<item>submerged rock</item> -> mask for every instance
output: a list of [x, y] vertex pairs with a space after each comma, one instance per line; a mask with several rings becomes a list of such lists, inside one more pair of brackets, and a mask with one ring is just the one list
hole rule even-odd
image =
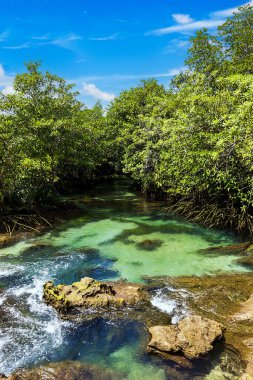
[[253, 254], [250, 255], [242, 257], [237, 260], [236, 259], [236, 263], [240, 264], [241, 265], [247, 267], [245, 268], [253, 269]]
[[22, 254], [26, 255], [35, 254], [39, 252], [50, 251], [51, 249], [51, 251], [55, 249], [52, 245], [42, 243], [38, 242], [36, 242], [36, 243], [24, 249], [23, 248]]
[[133, 305], [148, 298], [148, 294], [140, 285], [115, 282], [101, 282], [88, 277], [86, 277], [77, 282], [76, 282], [71, 285], [60, 285], [54, 286], [54, 283], [50, 281], [44, 284], [44, 293], [43, 297], [46, 303], [56, 308], [57, 310], [62, 311], [78, 307], [85, 308], [115, 308], [120, 309], [129, 305]]
[[222, 246], [214, 247], [210, 247], [206, 249], [202, 249], [201, 251], [202, 253], [213, 254], [211, 253], [217, 254], [236, 255], [247, 255], [251, 253], [253, 253], [253, 243], [251, 242], [246, 242], [248, 243], [243, 243], [231, 245]]
[[[213, 349], [214, 343], [222, 338], [224, 329], [222, 325], [216, 321], [201, 317], [202, 316], [192, 315], [181, 320], [178, 325], [160, 326], [155, 326], [150, 328], [149, 331], [151, 335], [151, 341], [149, 342], [147, 351], [150, 353], [154, 353], [166, 358], [173, 360], [172, 355], [183, 355], [188, 359], [197, 359], [206, 354]], [[175, 359], [178, 363], [178, 358]]]
[[82, 364], [78, 362], [70, 361], [59, 363], [53, 363], [46, 366], [42, 366], [38, 368], [28, 370], [22, 369], [16, 371], [11, 375], [4, 379], [11, 380], [80, 380], [113, 380], [122, 379], [123, 374], [106, 368], [102, 367], [96, 365]]
[[138, 243], [137, 242], [137, 247], [142, 250], [151, 251], [153, 251], [160, 247], [163, 243], [163, 241], [161, 240], [151, 240], [147, 239], [142, 241]]
[[99, 250], [95, 248], [84, 246], [86, 247], [82, 247], [76, 250], [79, 253], [84, 254], [88, 254], [88, 255], [90, 254], [97, 255], [99, 254]]

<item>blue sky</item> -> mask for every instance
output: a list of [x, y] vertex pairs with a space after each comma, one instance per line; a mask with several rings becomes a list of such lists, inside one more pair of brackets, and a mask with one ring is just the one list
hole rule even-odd
[[246, 3], [242, 0], [215, 0], [209, 1], [195, 0], [88, 0], [0, 0], [0, 88], [5, 93], [11, 92], [13, 79], [16, 73], [24, 72], [24, 62], [32, 60], [42, 60], [43, 69], [63, 77], [76, 85], [81, 94], [80, 96], [87, 106], [92, 106], [99, 98], [104, 106], [124, 89], [134, 86], [143, 78], [154, 77], [161, 83], [168, 85], [172, 75], [183, 69], [190, 36], [198, 29], [207, 27], [214, 31], [217, 26], [239, 6]]

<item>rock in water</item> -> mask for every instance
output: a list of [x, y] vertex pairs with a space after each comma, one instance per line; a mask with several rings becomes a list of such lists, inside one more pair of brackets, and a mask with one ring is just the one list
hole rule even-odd
[[141, 250], [149, 251], [153, 251], [157, 249], [158, 248], [163, 245], [163, 241], [161, 240], [153, 240], [147, 239], [142, 241], [138, 243], [137, 242], [137, 247]]
[[247, 268], [252, 269], [253, 267], [253, 254], [250, 254], [250, 255], [242, 257], [236, 261], [239, 264], [246, 267]]
[[68, 362], [56, 363], [52, 363], [46, 366], [42, 366], [37, 368], [28, 370], [20, 369], [16, 371], [5, 380], [75, 380], [79, 379], [92, 380], [119, 380], [123, 374], [118, 373], [106, 368], [100, 367], [95, 365], [83, 364], [76, 362], [66, 361]]
[[243, 243], [230, 245], [214, 247], [210, 247], [205, 249], [200, 250], [200, 252], [208, 254], [212, 254], [212, 253], [216, 254], [235, 255], [241, 255], [239, 256], [247, 255], [251, 253], [253, 253], [253, 246], [252, 242], [246, 242], [248, 243]]
[[222, 338], [224, 330], [223, 326], [219, 323], [215, 321], [195, 315], [191, 315], [181, 320], [178, 325], [160, 326], [155, 326], [150, 328], [149, 331], [151, 335], [151, 340], [148, 345], [147, 349], [149, 353], [154, 353], [166, 358], [173, 359], [170, 355], [183, 355], [188, 359], [197, 359], [206, 354], [212, 349], [214, 343]]
[[76, 282], [71, 285], [60, 285], [54, 286], [54, 283], [50, 281], [44, 284], [44, 293], [43, 297], [47, 304], [52, 306], [61, 311], [65, 311], [76, 307], [89, 308], [115, 308], [119, 309], [128, 305], [133, 305], [147, 298], [147, 294], [140, 285], [115, 282], [100, 282], [88, 277], [86, 277], [77, 282]]

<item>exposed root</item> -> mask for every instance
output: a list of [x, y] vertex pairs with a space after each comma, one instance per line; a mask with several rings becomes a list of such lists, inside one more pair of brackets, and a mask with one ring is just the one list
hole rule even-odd
[[169, 202], [172, 203], [168, 206], [167, 211], [172, 214], [176, 214], [183, 215], [188, 220], [194, 222], [203, 224], [209, 227], [222, 227], [237, 231], [239, 233], [246, 233], [253, 237], [253, 216], [250, 210], [246, 208], [242, 207], [237, 207], [233, 205], [222, 206], [213, 200], [205, 203], [201, 202], [201, 205], [194, 200], [187, 197], [182, 198], [175, 203]]
[[13, 233], [31, 230], [35, 232], [39, 232], [40, 231], [42, 227], [48, 226], [52, 227], [52, 225], [49, 220], [46, 219], [42, 216], [38, 214], [33, 214], [29, 215], [23, 214], [19, 214], [17, 215], [9, 215], [1, 216], [0, 219], [0, 230], [2, 230], [8, 233], [10, 237], [11, 237]]

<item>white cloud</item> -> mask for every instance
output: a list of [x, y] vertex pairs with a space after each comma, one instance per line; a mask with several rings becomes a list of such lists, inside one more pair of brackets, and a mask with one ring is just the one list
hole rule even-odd
[[4, 70], [2, 65], [0, 65], [0, 81], [4, 76]]
[[185, 39], [186, 38], [174, 38], [176, 39], [172, 39], [167, 47], [163, 50], [163, 54], [168, 54], [177, 52], [177, 54], [183, 53], [184, 54], [187, 49], [190, 45], [189, 40], [189, 38]]
[[10, 75], [7, 75], [4, 70], [3, 66], [0, 63], [0, 86], [1, 90], [0, 91], [5, 95], [12, 93], [13, 93], [14, 89], [13, 86], [14, 76]]
[[61, 38], [49, 39], [49, 34], [44, 35], [40, 36], [33, 36], [31, 37], [31, 41], [28, 41], [18, 45], [8, 46], [3, 46], [4, 49], [17, 50], [32, 48], [34, 48], [42, 46], [51, 45], [63, 48], [69, 50], [73, 50], [73, 42], [82, 39], [82, 37], [76, 34], [71, 33]]
[[186, 67], [181, 67], [179, 68], [171, 69], [168, 74], [168, 76], [174, 76], [180, 74], [180, 73], [185, 71], [186, 69]]
[[[233, 15], [233, 13], [238, 12], [238, 10], [239, 6], [237, 7], [229, 8], [224, 10], [218, 11], [212, 13], [211, 16], [217, 18], [225, 18]], [[251, 5], [253, 5], [253, 0], [252, 0], [247, 3], [242, 4], [241, 6], [244, 6], [248, 4]]]
[[70, 48], [71, 44], [71, 42], [79, 40], [83, 39], [82, 38], [81, 36], [74, 34], [70, 34], [65, 37], [57, 39], [52, 40], [44, 43], [46, 44], [53, 45], [61, 47], [68, 49]]
[[36, 40], [45, 41], [49, 39], [50, 34], [48, 32], [47, 34], [39, 36], [32, 36], [32, 39]]
[[193, 22], [193, 19], [189, 16], [191, 15], [185, 14], [172, 14], [173, 19], [179, 24], [187, 24]]
[[210, 28], [210, 29], [218, 27], [220, 24], [224, 22], [224, 20], [199, 20], [201, 21], [197, 21], [186, 24], [182, 24], [168, 27], [164, 28], [157, 29], [147, 34], [158, 36], [165, 35], [170, 33], [179, 32], [192, 31], [204, 28]]
[[14, 87], [10, 85], [9, 85], [5, 87], [0, 91], [5, 95], [14, 94], [15, 92]]
[[78, 81], [74, 80], [70, 80], [71, 83], [75, 82], [86, 81], [84, 82], [99, 81], [115, 81], [134, 80], [152, 78], [156, 78], [171, 77], [180, 73], [181, 72], [186, 70], [185, 66], [182, 67], [174, 68], [162, 73], [151, 73], [129, 74], [117, 74], [109, 75], [93, 76], [89, 76], [83, 77], [79, 80]]
[[[174, 20], [177, 24], [168, 27], [157, 29], [146, 34], [149, 35], [159, 36], [177, 32], [180, 33], [195, 31], [199, 29], [206, 28], [213, 29], [224, 23], [227, 17], [231, 16], [238, 11], [239, 6], [235, 7], [213, 12], [210, 14], [210, 18], [201, 20], [194, 21], [188, 14], [173, 14], [172, 16]], [[245, 3], [240, 6], [250, 4], [248, 5], [253, 5], [253, 0], [251, 0], [247, 3]]]
[[4, 49], [17, 50], [26, 49], [30, 47], [31, 46], [30, 42], [26, 42], [19, 45], [9, 46], [3, 46]]
[[93, 37], [89, 38], [89, 40], [96, 41], [108, 41], [117, 39], [118, 35], [117, 37], [117, 34], [113, 34], [113, 35], [101, 37]]
[[12, 86], [14, 78], [14, 76], [10, 75], [8, 75], [6, 74], [4, 69], [2, 65], [0, 63], [0, 87], [11, 86]]
[[93, 84], [83, 83], [83, 89], [84, 93], [97, 99], [107, 101], [112, 101], [115, 97], [115, 95], [111, 93], [104, 92], [97, 88], [95, 84]]

